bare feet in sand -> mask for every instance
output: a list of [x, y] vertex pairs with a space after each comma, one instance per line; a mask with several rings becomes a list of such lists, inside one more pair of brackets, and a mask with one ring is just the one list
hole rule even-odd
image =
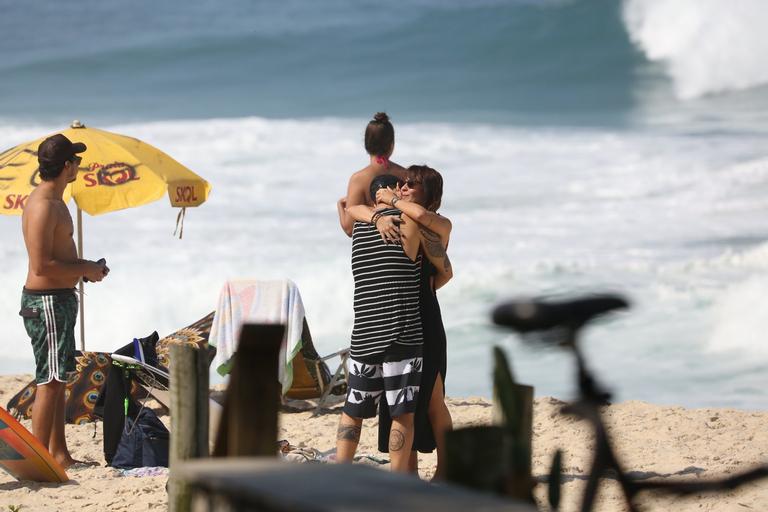
[[99, 466], [100, 464], [95, 461], [82, 461], [74, 459], [72, 457], [68, 457], [63, 460], [57, 460], [61, 466], [65, 469], [75, 469], [88, 467]]

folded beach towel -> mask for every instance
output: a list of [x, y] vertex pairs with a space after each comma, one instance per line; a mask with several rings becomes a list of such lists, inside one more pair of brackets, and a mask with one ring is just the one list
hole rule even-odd
[[236, 351], [241, 327], [245, 323], [269, 323], [286, 325], [286, 332], [281, 347], [280, 356], [279, 377], [284, 395], [290, 389], [293, 381], [293, 359], [302, 347], [301, 339], [305, 313], [303, 304], [297, 285], [288, 279], [259, 281], [253, 280], [228, 281], [222, 288], [209, 339], [210, 344], [216, 346], [217, 351], [215, 362], [218, 373], [222, 375], [229, 374], [232, 358]]

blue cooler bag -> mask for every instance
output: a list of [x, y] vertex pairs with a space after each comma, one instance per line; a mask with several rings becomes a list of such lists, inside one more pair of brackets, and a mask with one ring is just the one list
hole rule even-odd
[[169, 463], [169, 431], [150, 409], [143, 408], [135, 419], [127, 416], [118, 447], [111, 464], [112, 467], [123, 469], [131, 469], [139, 467], [155, 467], [159, 466], [168, 467]]

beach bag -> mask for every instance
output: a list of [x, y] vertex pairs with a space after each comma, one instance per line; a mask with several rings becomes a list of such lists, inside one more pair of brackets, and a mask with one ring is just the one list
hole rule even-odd
[[155, 467], [159, 466], [168, 467], [169, 463], [169, 432], [151, 409], [143, 408], [135, 419], [127, 416], [120, 441], [111, 463], [112, 467], [123, 469], [131, 469], [139, 467]]
[[[137, 418], [141, 409], [141, 403], [129, 392], [135, 384], [128, 374], [121, 368], [113, 366], [107, 374], [107, 378], [102, 390], [95, 412], [100, 415], [103, 421], [103, 449], [106, 462], [111, 465], [125, 431], [126, 417]], [[146, 398], [147, 392], [141, 387], [143, 394], [142, 398]]]

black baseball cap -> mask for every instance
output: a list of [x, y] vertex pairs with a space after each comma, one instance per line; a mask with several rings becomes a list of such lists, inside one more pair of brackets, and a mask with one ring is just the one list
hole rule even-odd
[[85, 144], [79, 142], [75, 143], [71, 142], [67, 137], [61, 134], [56, 134], [45, 139], [38, 147], [38, 161], [41, 168], [46, 169], [56, 169], [62, 166], [66, 162], [71, 160], [76, 154], [85, 152], [87, 148]]

